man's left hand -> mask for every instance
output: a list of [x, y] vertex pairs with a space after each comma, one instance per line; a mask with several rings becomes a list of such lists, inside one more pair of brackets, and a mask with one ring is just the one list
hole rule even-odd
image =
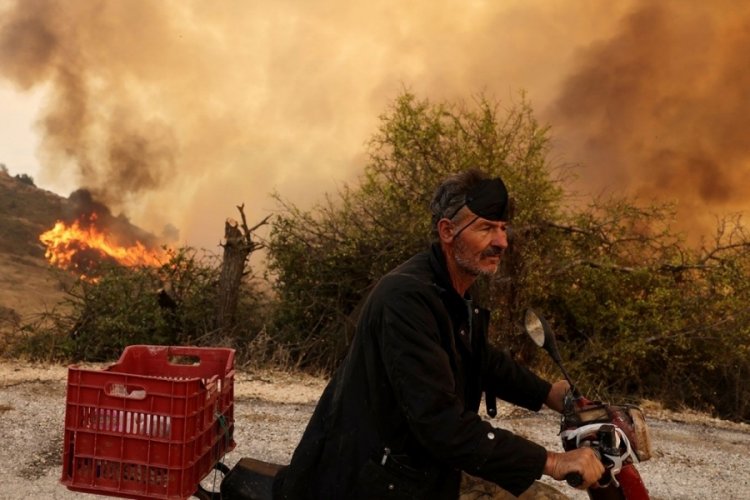
[[566, 393], [570, 391], [570, 384], [565, 380], [559, 380], [552, 384], [552, 385], [545, 402], [546, 406], [560, 413], [563, 411], [564, 398]]

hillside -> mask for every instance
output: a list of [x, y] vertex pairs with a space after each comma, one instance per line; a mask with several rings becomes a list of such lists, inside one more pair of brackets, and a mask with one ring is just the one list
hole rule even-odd
[[50, 308], [60, 301], [63, 295], [54, 272], [50, 269], [44, 257], [45, 248], [38, 240], [39, 235], [53, 226], [56, 220], [61, 218], [68, 205], [68, 200], [53, 193], [36, 187], [18, 178], [10, 176], [4, 169], [0, 169], [0, 328]]
[[[23, 176], [12, 176], [0, 166], [0, 330], [17, 325], [23, 320], [32, 319], [35, 315], [50, 309], [60, 302], [64, 296], [59, 281], [69, 275], [62, 271], [50, 268], [45, 258], [45, 248], [38, 238], [42, 233], [51, 229], [59, 219], [67, 223], [89, 219], [95, 221], [99, 229], [119, 244], [130, 245], [139, 242], [153, 248], [158, 241], [155, 236], [135, 226], [123, 215], [113, 215], [107, 206], [99, 202], [85, 189], [76, 190], [67, 198], [34, 186], [30, 178]], [[99, 255], [82, 252], [82, 255]]]

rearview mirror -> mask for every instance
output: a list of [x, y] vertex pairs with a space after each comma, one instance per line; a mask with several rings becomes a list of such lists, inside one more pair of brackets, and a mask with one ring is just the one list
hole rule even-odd
[[545, 343], [545, 332], [544, 327], [540, 318], [531, 308], [526, 311], [524, 327], [527, 333], [535, 344], [540, 347], [544, 347]]
[[524, 323], [524, 329], [529, 336], [536, 345], [544, 349], [558, 366], [571, 387], [574, 397], [580, 397], [580, 394], [576, 388], [567, 372], [563, 366], [556, 342], [554, 333], [546, 320], [532, 309], [528, 309], [525, 314]]

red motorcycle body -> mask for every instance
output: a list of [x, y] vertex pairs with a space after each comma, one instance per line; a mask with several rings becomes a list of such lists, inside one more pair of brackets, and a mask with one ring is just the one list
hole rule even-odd
[[638, 471], [635, 466], [631, 464], [626, 464], [622, 469], [618, 475], [619, 486], [616, 486], [612, 483], [603, 488], [590, 488], [587, 490], [590, 500], [649, 500], [650, 498], [648, 491], [644, 484]]

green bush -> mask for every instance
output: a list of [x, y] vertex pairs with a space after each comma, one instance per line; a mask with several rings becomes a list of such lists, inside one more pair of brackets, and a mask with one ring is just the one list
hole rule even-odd
[[479, 282], [479, 297], [494, 310], [490, 339], [530, 363], [547, 364], [521, 332], [521, 319], [526, 307], [533, 306], [548, 316], [560, 336], [561, 348], [572, 372], [591, 397], [654, 397], [675, 405], [686, 404], [737, 419], [750, 419], [750, 387], [744, 383], [750, 371], [748, 319], [750, 241], [739, 219], [720, 222], [715, 239], [694, 250], [672, 228], [673, 212], [669, 206], [643, 206], [629, 199], [593, 200], [589, 207], [567, 206], [563, 181], [548, 160], [548, 130], [538, 125], [528, 104], [523, 101], [500, 112], [498, 105], [480, 97], [470, 107], [417, 100], [412, 94], [403, 94], [381, 119], [381, 125], [370, 144], [370, 160], [357, 184], [342, 189], [311, 210], [302, 210], [277, 195], [282, 211], [273, 224], [269, 244], [269, 266], [277, 299], [271, 323], [277, 340], [288, 347], [295, 365], [331, 370], [344, 353], [356, 320], [357, 306], [378, 277], [429, 243], [428, 204], [434, 188], [445, 175], [474, 166], [504, 177], [515, 203], [511, 243], [499, 274], [489, 282]]
[[199, 254], [190, 247], [168, 252], [168, 260], [160, 267], [125, 267], [112, 264], [102, 264], [95, 277], [77, 279], [67, 290], [67, 297], [58, 309], [39, 318], [21, 328], [12, 351], [36, 359], [103, 361], [117, 359], [126, 346], [136, 344], [179, 345], [227, 345], [243, 350], [263, 328], [265, 307], [262, 295], [255, 292], [250, 282], [244, 283], [243, 296], [238, 313], [238, 326], [232, 331], [223, 331], [215, 328], [216, 294], [219, 270], [214, 257]]
[[[472, 106], [428, 103], [407, 93], [399, 97], [381, 120], [381, 127], [369, 144], [369, 162], [359, 183], [354, 187], [347, 186], [311, 210], [304, 211], [277, 196], [283, 210], [273, 221], [269, 244], [269, 269], [274, 279], [272, 283], [279, 302], [273, 315], [275, 332], [288, 346], [298, 365], [331, 370], [345, 352], [347, 338], [353, 330], [356, 307], [376, 280], [393, 267], [418, 251], [426, 249], [430, 241], [430, 216], [428, 207], [436, 185], [447, 175], [472, 167], [503, 177], [518, 203], [517, 221], [523, 223], [555, 215], [562, 191], [553, 180], [545, 159], [547, 144], [546, 130], [538, 125], [524, 100], [501, 113], [498, 104], [479, 97]], [[512, 323], [506, 321], [498, 330], [505, 333]]]
[[17, 181], [23, 184], [36, 187], [33, 178], [27, 174], [23, 173], [24, 174], [18, 174], [14, 176]]
[[700, 249], [688, 247], [669, 227], [672, 215], [668, 207], [639, 208], [622, 200], [599, 202], [569, 218], [569, 226], [555, 226], [550, 229], [563, 235], [554, 253], [556, 261], [545, 264], [547, 289], [536, 301], [549, 316], [560, 338], [562, 349], [581, 385], [599, 397], [646, 397], [658, 399], [674, 406], [687, 405], [734, 419], [747, 419], [750, 415], [750, 391], [744, 382], [750, 370], [748, 322], [748, 286], [750, 242], [739, 220], [721, 222], [714, 240]]

